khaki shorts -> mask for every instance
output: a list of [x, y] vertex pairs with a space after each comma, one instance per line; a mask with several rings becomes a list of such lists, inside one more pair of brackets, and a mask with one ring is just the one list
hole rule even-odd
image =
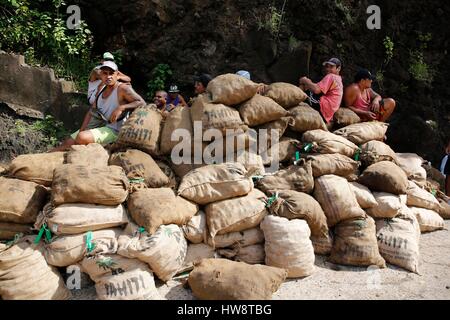
[[[99, 127], [101, 128], [97, 128], [88, 130], [86, 130], [91, 132], [94, 138], [95, 143], [101, 144], [102, 145], [106, 145], [112, 143], [116, 141], [118, 137], [114, 130], [108, 127]], [[72, 134], [71, 137], [74, 141], [79, 133], [79, 130]]]

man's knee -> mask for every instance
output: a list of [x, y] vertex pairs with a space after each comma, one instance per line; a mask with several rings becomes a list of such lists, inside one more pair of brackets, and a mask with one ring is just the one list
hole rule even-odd
[[386, 98], [385, 100], [384, 98], [384, 103], [386, 107], [394, 109], [396, 106], [396, 101], [394, 99], [390, 98]]
[[88, 131], [81, 131], [77, 136], [75, 140], [75, 143], [79, 145], [87, 145], [95, 142], [94, 139], [93, 134]]

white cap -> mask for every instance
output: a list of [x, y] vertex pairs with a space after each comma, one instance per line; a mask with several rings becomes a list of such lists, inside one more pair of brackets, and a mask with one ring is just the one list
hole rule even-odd
[[107, 67], [115, 71], [118, 71], [118, 67], [115, 62], [109, 61], [104, 61], [104, 63], [99, 67], [102, 68]]
[[244, 70], [239, 70], [241, 71], [236, 72], [236, 76], [237, 75], [241, 76], [249, 80], [251, 80], [251, 76], [249, 72]]

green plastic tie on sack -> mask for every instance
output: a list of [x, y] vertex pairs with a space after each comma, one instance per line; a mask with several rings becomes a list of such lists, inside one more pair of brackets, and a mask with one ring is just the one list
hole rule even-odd
[[279, 195], [278, 192], [276, 194], [269, 198], [267, 200], [266, 208], [270, 208], [274, 202], [278, 199]]
[[23, 238], [23, 233], [17, 233], [19, 234], [15, 234], [14, 238], [10, 241], [6, 242], [6, 246], [10, 247], [16, 243], [22, 236]]
[[264, 178], [264, 176], [253, 176], [252, 178], [253, 182], [256, 182]]
[[432, 189], [431, 194], [435, 197], [437, 197], [437, 191], [434, 189]]
[[93, 234], [90, 230], [86, 235], [86, 246], [88, 253], [91, 253], [95, 248], [96, 247], [95, 243], [92, 242], [93, 238]]
[[41, 228], [38, 234], [38, 235], [35, 239], [34, 244], [38, 244], [42, 238], [45, 232], [45, 237], [48, 243], [49, 242], [50, 242], [52, 238], [50, 230], [48, 229], [46, 224], [44, 223]]
[[144, 227], [140, 227], [138, 230], [139, 233], [144, 233], [146, 231]]
[[355, 155], [354, 160], [356, 161], [360, 161], [360, 157], [361, 153], [362, 150], [359, 148]]
[[308, 153], [312, 150], [313, 146], [313, 143], [308, 143], [305, 147], [304, 145], [303, 151], [307, 153]]
[[145, 179], [143, 178], [129, 178], [129, 182], [133, 184], [144, 183], [145, 181]]

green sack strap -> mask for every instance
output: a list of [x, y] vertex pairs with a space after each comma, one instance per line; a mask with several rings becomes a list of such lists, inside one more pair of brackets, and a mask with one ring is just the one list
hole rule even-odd
[[11, 247], [12, 246], [20, 240], [24, 235], [23, 233], [20, 233], [16, 234], [12, 240], [5, 243], [7, 247]]
[[296, 152], [295, 154], [295, 158], [294, 165], [298, 165], [301, 159], [302, 153], [304, 153], [306, 154], [311, 152], [313, 148], [314, 144], [313, 143], [309, 143], [307, 144], [301, 148], [301, 150]]
[[34, 244], [38, 244], [42, 238], [45, 232], [45, 238], [47, 242], [51, 242], [52, 237], [51, 235], [51, 231], [47, 228], [47, 224], [45, 223], [44, 223], [41, 228], [39, 232], [37, 237], [35, 239]]
[[359, 148], [358, 149], [355, 155], [354, 160], [356, 161], [360, 161], [360, 158], [362, 150], [363, 149]]
[[130, 178], [128, 179], [130, 183], [135, 184], [144, 183], [145, 181], [145, 179], [143, 178]]
[[96, 244], [92, 242], [93, 240], [93, 233], [90, 231], [86, 233], [86, 244], [87, 252], [90, 253], [95, 249], [96, 245]]
[[258, 182], [258, 181], [263, 179], [265, 177], [263, 176], [252, 176], [253, 183], [254, 182]]
[[266, 200], [266, 208], [270, 208], [274, 202], [278, 199], [279, 195], [277, 191], [274, 195]]
[[305, 145], [302, 149], [302, 151], [306, 153], [310, 153], [312, 151], [313, 147], [313, 143], [309, 143]]
[[431, 194], [435, 197], [437, 197], [437, 190], [433, 189], [432, 188]]
[[142, 234], [143, 233], [146, 231], [144, 227], [140, 227], [138, 230], [138, 232]]

